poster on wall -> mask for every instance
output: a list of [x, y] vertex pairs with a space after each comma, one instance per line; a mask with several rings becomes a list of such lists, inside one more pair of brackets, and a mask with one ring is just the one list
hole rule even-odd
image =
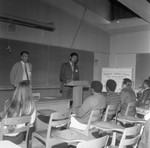
[[132, 80], [133, 82], [133, 68], [102, 68], [102, 79], [101, 79], [103, 86], [103, 92], [106, 92], [106, 83], [108, 79], [112, 79], [116, 81], [117, 85], [116, 92], [120, 92], [122, 88], [122, 82], [124, 78], [128, 78]]

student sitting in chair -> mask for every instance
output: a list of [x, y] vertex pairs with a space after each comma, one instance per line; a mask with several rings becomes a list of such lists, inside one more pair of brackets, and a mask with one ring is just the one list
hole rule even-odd
[[137, 106], [142, 107], [149, 107], [150, 105], [150, 80], [148, 79], [149, 80], [144, 80], [143, 85], [142, 83], [143, 91], [139, 99], [138, 98]]
[[[4, 107], [5, 109], [3, 113], [2, 118], [8, 118], [15, 117], [26, 116], [31, 115], [31, 120], [30, 124], [33, 126], [30, 128], [29, 135], [31, 135], [31, 133], [34, 128], [33, 123], [34, 125], [36, 115], [36, 111], [34, 102], [33, 100], [32, 91], [30, 87], [30, 85], [28, 81], [23, 81], [19, 83], [19, 84], [16, 88], [13, 95], [12, 99], [8, 100], [5, 107]], [[17, 144], [19, 144], [24, 140], [25, 134], [26, 133], [11, 134], [11, 130], [13, 133], [13, 128], [17, 128], [17, 126], [15, 127], [6, 127], [9, 131], [10, 129], [10, 134], [5, 135], [3, 139], [4, 140], [9, 140]], [[18, 125], [19, 127], [25, 125]]]
[[73, 109], [73, 110], [75, 114], [76, 115], [71, 117], [71, 122], [70, 127], [77, 128], [81, 130], [84, 130], [86, 127], [86, 125], [88, 121], [92, 110], [97, 109], [104, 109], [106, 106], [106, 101], [105, 97], [101, 94], [103, 86], [101, 82], [97, 81], [93, 81], [91, 84], [91, 96], [88, 97], [83, 103], [80, 107]]
[[107, 105], [114, 105], [119, 106], [120, 104], [120, 98], [119, 94], [115, 93], [116, 87], [117, 85], [115, 81], [111, 79], [109, 79], [106, 83], [106, 88], [107, 92], [106, 101]]
[[138, 148], [150, 148], [150, 142], [149, 144], [150, 140], [150, 113], [149, 113], [143, 118], [146, 118], [144, 119], [148, 121], [145, 123], [143, 132], [139, 143]]
[[121, 109], [120, 113], [121, 115], [125, 115], [125, 114], [127, 107], [128, 103], [133, 102], [135, 103], [135, 107], [130, 108], [128, 112], [129, 117], [130, 116], [134, 116], [136, 112], [136, 108], [135, 110], [136, 104], [136, 97], [135, 93], [132, 88], [132, 81], [130, 79], [126, 78], [123, 80], [122, 87], [122, 89], [120, 94], [121, 102], [120, 109]]
[[[117, 84], [114, 80], [110, 79], [108, 81], [107, 79], [106, 86], [107, 93], [106, 100], [106, 104], [109, 105], [115, 105], [116, 106], [116, 110], [120, 105], [120, 101], [121, 103], [120, 96], [120, 95], [116, 93], [115, 92]], [[108, 117], [108, 119], [110, 120], [114, 117], [112, 116]]]

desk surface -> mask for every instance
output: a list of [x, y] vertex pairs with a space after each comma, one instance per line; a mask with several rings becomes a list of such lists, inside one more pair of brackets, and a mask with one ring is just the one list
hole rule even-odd
[[89, 87], [89, 82], [87, 81], [72, 81], [67, 83], [64, 85], [69, 86], [75, 87], [78, 86]]
[[99, 129], [107, 131], [107, 130], [110, 131], [114, 131], [123, 132], [125, 128], [119, 125], [117, 125], [114, 123], [101, 121], [99, 122], [97, 122], [91, 125]]
[[39, 110], [37, 111], [40, 115], [49, 116], [54, 112], [56, 112], [56, 111], [48, 109], [42, 109], [44, 110]]
[[117, 120], [123, 122], [136, 123], [145, 123], [146, 121], [146, 120], [138, 118], [139, 117], [127, 116], [118, 116]]
[[74, 143], [72, 142], [77, 142], [88, 141], [94, 139], [93, 136], [88, 135], [90, 136], [84, 136], [86, 135], [82, 134], [79, 132], [74, 131], [69, 129], [67, 129], [63, 130], [59, 131], [59, 130], [55, 132], [52, 132], [52, 136], [53, 136], [61, 140], [70, 143], [68, 142]]
[[71, 100], [69, 99], [64, 99], [61, 97], [42, 97], [36, 102], [38, 103], [47, 102], [45, 101], [52, 102], [69, 102]]
[[150, 109], [142, 107], [136, 107], [136, 109], [137, 113], [145, 115], [150, 112]]
[[70, 101], [72, 100], [68, 99], [63, 99], [59, 97], [42, 97], [37, 101], [35, 101], [35, 104], [37, 108], [37, 110], [46, 110], [44, 109], [50, 110], [48, 109], [53, 110], [60, 111], [70, 108]]

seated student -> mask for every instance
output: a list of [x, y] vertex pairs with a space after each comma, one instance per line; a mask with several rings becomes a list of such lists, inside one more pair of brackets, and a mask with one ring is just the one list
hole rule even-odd
[[114, 105], [119, 106], [120, 104], [120, 97], [116, 92], [115, 94], [116, 87], [117, 85], [115, 81], [111, 79], [109, 79], [106, 83], [107, 96], [106, 97], [106, 104], [108, 105], [112, 104], [110, 105]]
[[[115, 93], [115, 90], [117, 85], [115, 81], [111, 79], [109, 79], [108, 81], [107, 79], [106, 86], [107, 93], [106, 100], [106, 104], [109, 105], [115, 105], [116, 106], [116, 110], [120, 105], [120, 101], [121, 103], [119, 94]], [[115, 115], [113, 116], [108, 117], [108, 121], [112, 119]]]
[[150, 80], [144, 80], [143, 85], [142, 83], [143, 88], [143, 91], [139, 99], [138, 98], [137, 106], [142, 107], [146, 107], [147, 105], [147, 108], [150, 104]]
[[149, 113], [143, 118], [146, 118], [144, 119], [148, 121], [145, 123], [143, 132], [139, 143], [138, 148], [150, 148], [150, 142], [149, 144], [150, 140], [150, 113]]
[[[13, 117], [26, 116], [31, 115], [31, 123], [29, 123], [33, 126], [35, 120], [36, 114], [35, 104], [34, 103], [32, 93], [29, 82], [27, 81], [23, 81], [19, 83], [19, 84], [16, 88], [13, 95], [12, 99], [11, 99], [7, 102], [7, 106], [6, 106], [2, 116], [2, 118], [9, 118]], [[9, 127], [5, 127], [9, 129], [10, 129], [10, 133], [4, 136], [4, 140], [9, 140], [17, 144], [19, 144], [24, 140], [25, 134], [26, 133], [21, 133], [15, 134], [11, 133], [12, 130], [13, 132], [13, 129]], [[29, 136], [30, 136], [32, 131], [34, 128], [35, 127], [31, 127], [29, 132]], [[18, 128], [19, 127], [25, 125], [18, 125]], [[17, 128], [17, 125], [16, 127], [12, 127], [14, 128]]]
[[78, 128], [79, 129], [84, 130], [86, 127], [86, 125], [88, 121], [92, 110], [95, 109], [104, 109], [106, 106], [106, 101], [105, 97], [101, 94], [103, 86], [101, 82], [97, 81], [93, 81], [91, 84], [91, 96], [90, 96], [85, 100], [81, 106], [75, 109], [74, 110], [75, 116], [73, 117], [71, 117], [71, 122], [70, 127]]
[[132, 88], [132, 81], [130, 79], [126, 78], [123, 80], [122, 87], [122, 89], [120, 93], [121, 104], [120, 107], [120, 113], [121, 115], [125, 115], [125, 112], [127, 108], [128, 103], [133, 102], [135, 103], [135, 107], [129, 109], [128, 115], [130, 116], [134, 116], [136, 112], [136, 97], [135, 93]]

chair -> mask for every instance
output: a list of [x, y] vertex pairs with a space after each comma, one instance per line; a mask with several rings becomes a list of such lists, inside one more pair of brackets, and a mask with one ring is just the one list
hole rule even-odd
[[78, 144], [77, 147], [78, 148], [101, 148], [106, 147], [108, 140], [109, 136], [106, 136], [92, 140], [88, 141], [84, 141]]
[[116, 121], [122, 122], [124, 124], [129, 123], [133, 123], [131, 119], [131, 122], [126, 121], [123, 119], [121, 118], [127, 117], [128, 117], [128, 116], [130, 109], [133, 109], [134, 111], [135, 106], [135, 102], [131, 102], [129, 103], [128, 103], [124, 116], [120, 115], [119, 114], [116, 118]]
[[105, 114], [103, 118], [103, 121], [107, 122], [109, 119], [110, 117], [111, 119], [109, 120], [114, 119], [112, 118], [116, 115], [118, 107], [117, 105], [108, 105], [106, 109]]
[[48, 129], [44, 130], [40, 130], [32, 133], [32, 148], [33, 148], [33, 142], [34, 138], [38, 138], [36, 139], [41, 141], [40, 142], [42, 141], [43, 142], [42, 144], [44, 143], [46, 148], [51, 148], [52, 140], [52, 136], [53, 138], [52, 134], [54, 131], [58, 131], [57, 130], [53, 128], [64, 126], [62, 125], [66, 125], [68, 126], [70, 119], [70, 111], [67, 111], [63, 113], [57, 112], [52, 113], [49, 120]]
[[[111, 121], [115, 121], [113, 122], [116, 123], [117, 114], [118, 110], [118, 106], [116, 105], [114, 105], [110, 104], [109, 106], [108, 104], [104, 115], [102, 121], [107, 122], [111, 120]], [[102, 124], [98, 122], [97, 121], [94, 125], [95, 128], [99, 129], [99, 134], [104, 133], [102, 132], [111, 133], [113, 132], [110, 130], [105, 130], [107, 129], [103, 130], [98, 128], [100, 124], [101, 125]], [[114, 119], [115, 116], [115, 120], [112, 119]], [[95, 126], [96, 125], [98, 126]]]
[[[137, 145], [141, 135], [141, 131], [142, 125], [138, 125], [128, 128], [126, 128], [123, 133], [122, 137], [120, 141], [119, 146], [112, 145], [108, 148], [114, 148], [118, 147], [119, 148], [123, 148], [127, 146], [131, 146], [132, 144], [133, 148], [136, 148]], [[113, 139], [115, 138], [116, 140], [116, 135], [114, 135]]]
[[91, 124], [96, 122], [100, 121], [102, 114], [102, 113], [104, 109], [99, 109], [101, 110], [92, 110], [92, 112], [91, 113], [87, 124], [85, 130], [81, 130], [74, 128], [70, 128], [73, 130], [80, 133], [85, 135], [88, 136], [93, 136], [89, 134], [91, 134], [91, 128], [92, 128]]
[[[15, 134], [23, 132], [26, 132], [25, 141], [20, 144], [20, 146], [27, 148], [28, 144], [28, 134], [30, 126], [31, 116], [23, 116], [21, 117], [7, 118], [3, 118], [1, 122], [1, 129], [0, 136], [0, 140], [3, 140], [4, 135], [9, 134]], [[15, 126], [17, 125], [21, 125], [16, 127], [18, 128], [14, 128], [14, 129], [11, 133], [10, 130], [9, 131], [7, 127], [10, 126]]]
[[40, 93], [38, 92], [36, 93], [32, 93], [34, 100], [37, 101], [40, 99]]
[[135, 102], [131, 102], [129, 103], [128, 103], [125, 113], [124, 117], [125, 116], [127, 116], [131, 108], [135, 108]]
[[[44, 130], [37, 131], [32, 134], [32, 148], [33, 148], [33, 142], [34, 138], [36, 138], [41, 141], [45, 143], [46, 148], [51, 148], [53, 145], [65, 142], [70, 144], [74, 143], [73, 144], [78, 142], [85, 141], [93, 139], [95, 139], [88, 136], [86, 136], [80, 133], [73, 130], [66, 128], [68, 129], [60, 130], [61, 125], [62, 126], [67, 125], [67, 128], [70, 122], [70, 111], [65, 111], [67, 112], [55, 112], [51, 114], [49, 121], [48, 129]], [[59, 129], [56, 128], [58, 128], [59, 126]]]

